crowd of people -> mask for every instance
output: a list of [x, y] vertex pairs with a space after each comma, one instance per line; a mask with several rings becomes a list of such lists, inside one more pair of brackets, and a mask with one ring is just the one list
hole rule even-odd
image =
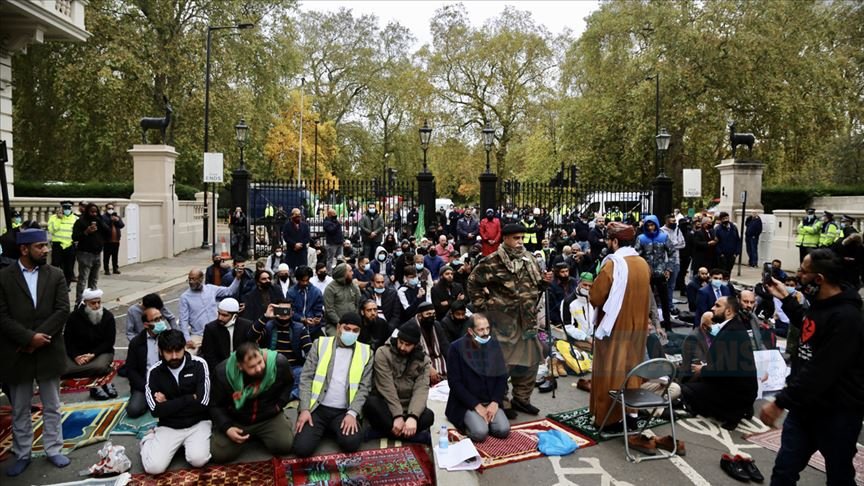
[[[750, 215], [743, 235], [724, 212], [688, 218], [679, 213], [635, 219], [619, 213], [581, 216], [553, 225], [543, 210], [486, 209], [478, 219], [473, 208], [453, 209], [428, 237], [398, 239], [370, 203], [360, 223], [360, 242], [356, 246], [342, 234], [343, 225], [332, 210], [323, 228], [323, 245], [316, 244], [299, 208], [292, 210], [269, 257], [250, 263], [239, 253], [229, 260], [215, 254], [211, 266], [191, 270], [175, 317], [155, 293], [129, 308], [126, 319], [127, 359], [121, 373], [131, 385], [127, 414], [134, 418], [150, 412], [160, 424], [141, 441], [141, 460], [146, 473], [164, 472], [181, 445], [191, 466], [234, 461], [249, 440], [259, 441], [274, 455], [312, 456], [324, 436], [331, 436], [345, 453], [358, 450], [363, 441], [380, 436], [429, 443], [435, 416], [426, 406], [430, 388], [446, 379], [450, 388], [445, 417], [474, 441], [509, 435], [509, 422], [520, 414], [539, 415], [531, 395], [556, 367], [558, 340], [593, 357], [592, 377], [578, 384], [590, 394], [590, 410], [596, 426], [614, 433], [638, 418], [614, 405], [609, 391], [620, 387], [628, 371], [648, 359], [681, 353], [674, 383], [660, 383], [685, 412], [715, 418], [730, 431], [752, 414], [757, 391], [754, 351], [778, 347], [777, 336], [786, 337], [793, 370], [785, 389], [761, 411], [769, 425], [789, 409], [774, 474], [778, 484], [793, 484], [814, 449], [825, 454], [830, 475], [848, 476], [864, 412], [861, 303], [861, 239], [847, 216], [844, 226], [835, 226], [830, 212], [823, 215], [817, 244], [810, 246], [817, 223], [806, 218], [799, 229], [803, 251], [798, 272], [785, 273], [777, 260], [753, 290], [733, 289], [729, 274], [745, 238], [751, 265], [758, 265], [759, 214]], [[6, 473], [15, 477], [29, 466], [32, 437], [29, 410], [34, 380], [40, 385], [48, 460], [60, 468], [69, 462], [60, 452], [59, 380], [63, 377], [104, 375], [114, 356], [115, 322], [92, 278], [107, 240], [120, 233], [112, 214], [89, 204], [72, 224], [71, 236], [84, 283], [70, 313], [63, 217], [52, 234], [22, 225], [5, 257], [14, 259], [0, 274], [0, 375], [13, 405], [15, 462]], [[684, 451], [684, 445], [663, 437], [629, 436], [629, 446], [649, 454], [659, 449]], [[117, 396], [116, 389], [109, 385], [90, 392], [97, 401]], [[737, 473], [759, 474], [754, 464], [723, 465]], [[686, 296], [687, 310], [677, 310], [676, 290]], [[283, 411], [291, 405], [299, 411], [294, 423]], [[59, 268], [46, 266], [52, 245]], [[100, 234], [103, 247], [80, 242]], [[656, 390], [656, 381], [631, 385]], [[672, 323], [690, 327], [685, 334], [674, 330]]]

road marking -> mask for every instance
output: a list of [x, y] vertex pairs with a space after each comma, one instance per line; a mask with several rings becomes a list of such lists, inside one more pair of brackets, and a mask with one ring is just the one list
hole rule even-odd
[[695, 486], [711, 486], [711, 483], [703, 477], [690, 465], [682, 458], [679, 456], [670, 457], [670, 462], [676, 466]]
[[[746, 453], [740, 449], [757, 449], [761, 447], [755, 444], [736, 444], [729, 431], [719, 426], [716, 421], [702, 417], [695, 417], [682, 420], [676, 422], [689, 431], [699, 434], [710, 437], [718, 442], [727, 449], [730, 455], [745, 455]], [[743, 419], [736, 430], [745, 433], [756, 433], [771, 430], [755, 418], [750, 420]]]
[[566, 475], [595, 476], [600, 474], [600, 482], [601, 486], [632, 486], [634, 484], [614, 479], [601, 465], [598, 458], [591, 458], [579, 457], [578, 460], [587, 463], [589, 467], [560, 467], [561, 456], [548, 456], [553, 466], [553, 471], [558, 478], [558, 483], [552, 486], [580, 486], [567, 478]]

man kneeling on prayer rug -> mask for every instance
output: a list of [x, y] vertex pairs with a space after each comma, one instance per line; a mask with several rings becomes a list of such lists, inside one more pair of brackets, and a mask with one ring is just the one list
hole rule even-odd
[[157, 340], [161, 361], [148, 370], [145, 390], [148, 407], [153, 415], [158, 418], [158, 426], [147, 434], [141, 441], [142, 468], [149, 474], [159, 474], [165, 472], [178, 449], [183, 445], [187, 462], [194, 467], [203, 467], [210, 459], [211, 422], [208, 409], [210, 398], [210, 380], [207, 362], [186, 352], [186, 340], [180, 330], [169, 330], [160, 334]]
[[370, 424], [382, 434], [393, 438], [426, 443], [430, 441], [429, 428], [434, 424], [434, 413], [426, 407], [429, 392], [431, 360], [419, 344], [421, 337], [419, 328], [410, 322], [401, 326], [396, 337], [391, 337], [388, 342], [375, 352], [374, 363], [373, 390], [366, 403], [364, 410]]
[[[101, 377], [111, 372], [114, 355], [114, 345], [116, 334], [116, 327], [114, 315], [102, 306], [103, 291], [96, 289], [85, 289], [82, 295], [82, 301], [68, 317], [64, 331], [64, 338], [68, 360], [65, 373], [61, 378]], [[113, 384], [107, 384], [100, 387], [91, 388], [90, 397], [99, 401], [117, 397], [117, 391]]]

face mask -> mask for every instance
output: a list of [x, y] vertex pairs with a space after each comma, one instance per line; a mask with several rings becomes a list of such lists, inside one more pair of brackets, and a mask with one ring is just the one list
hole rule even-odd
[[368, 263], [364, 265], [364, 271], [369, 271], [371, 268], [371, 264]]
[[491, 340], [491, 334], [490, 336], [482, 337], [474, 335], [474, 340], [479, 344], [483, 345], [487, 343]]
[[719, 333], [722, 328], [722, 324], [714, 323], [716, 324], [712, 324], [710, 331], [711, 336], [712, 336], [716, 337]]
[[727, 287], [728, 286], [728, 282], [724, 280], [725, 281], [721, 281], [721, 285], [724, 287]]
[[492, 221], [494, 217], [493, 215], [487, 215], [487, 219], [490, 221]]
[[258, 284], [259, 288], [263, 290], [269, 290], [271, 287], [271, 282], [264, 282]]
[[386, 259], [386, 255], [382, 254], [380, 254], [377, 256], [377, 260], [381, 262], [384, 262]]
[[677, 223], [671, 223], [667, 225], [667, 227], [672, 230], [675, 230], [677, 227]]
[[419, 271], [423, 270], [424, 267], [422, 263], [415, 263], [415, 269]]
[[346, 346], [351, 346], [355, 344], [359, 336], [359, 333], [356, 333], [343, 331], [340, 336], [342, 343]]
[[167, 330], [168, 330], [168, 326], [164, 320], [155, 321], [152, 332], [157, 335]]
[[512, 218], [512, 214], [510, 213], [506, 213], [505, 216], [507, 218]]
[[398, 249], [395, 253], [396, 256], [398, 257], [402, 255], [403, 255], [403, 251], [399, 250]]
[[68, 216], [71, 215], [72, 212], [71, 209], [64, 209], [63, 212], [64, 216]]
[[376, 208], [369, 208], [368, 210], [369, 214], [376, 214], [377, 211]]
[[275, 255], [278, 257], [281, 257], [283, 253], [282, 251], [278, 251], [276, 253], [275, 251]]
[[435, 319], [435, 318], [434, 314], [433, 316], [426, 317], [418, 319], [419, 323], [424, 326], [429, 326], [433, 324]]
[[711, 280], [711, 284], [714, 289], [719, 289], [722, 287], [723, 283], [723, 281], [721, 280]]
[[289, 278], [289, 275], [279, 275], [279, 277], [278, 277], [281, 282], [287, 282]]
[[107, 214], [112, 215], [116, 214], [114, 213], [116, 212], [112, 209], [108, 209], [110, 210], [107, 210]]
[[786, 289], [788, 294], [792, 295], [793, 294], [796, 292], [796, 288], [787, 286]]
[[453, 260], [451, 263], [452, 266], [457, 267], [462, 265], [463, 264], [462, 260], [456, 259], [458, 260]]
[[410, 279], [408, 280], [408, 284], [412, 286], [415, 286], [419, 285], [419, 279], [415, 277], [415, 278]]
[[327, 275], [326, 273], [320, 273], [316, 275], [319, 277], [317, 278], [322, 281], [326, 279]]
[[534, 220], [533, 216], [527, 216], [525, 220], [530, 222]]
[[21, 224], [22, 220], [20, 217], [14, 217], [12, 220], [14, 224]]
[[386, 289], [384, 288], [375, 288], [373, 289], [376, 294], [382, 294], [384, 293]]

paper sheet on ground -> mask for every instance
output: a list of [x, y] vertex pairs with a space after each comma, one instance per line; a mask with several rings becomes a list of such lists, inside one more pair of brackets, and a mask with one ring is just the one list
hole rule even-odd
[[478, 469], [482, 463], [480, 456], [470, 439], [465, 438], [449, 446], [443, 454], [436, 445], [434, 450], [438, 466], [449, 471], [472, 470]]
[[791, 373], [779, 349], [771, 349], [769, 350], [760, 350], [754, 351], [755, 364], [757, 369], [758, 398], [762, 398], [765, 392], [779, 391], [784, 387], [787, 376]]

